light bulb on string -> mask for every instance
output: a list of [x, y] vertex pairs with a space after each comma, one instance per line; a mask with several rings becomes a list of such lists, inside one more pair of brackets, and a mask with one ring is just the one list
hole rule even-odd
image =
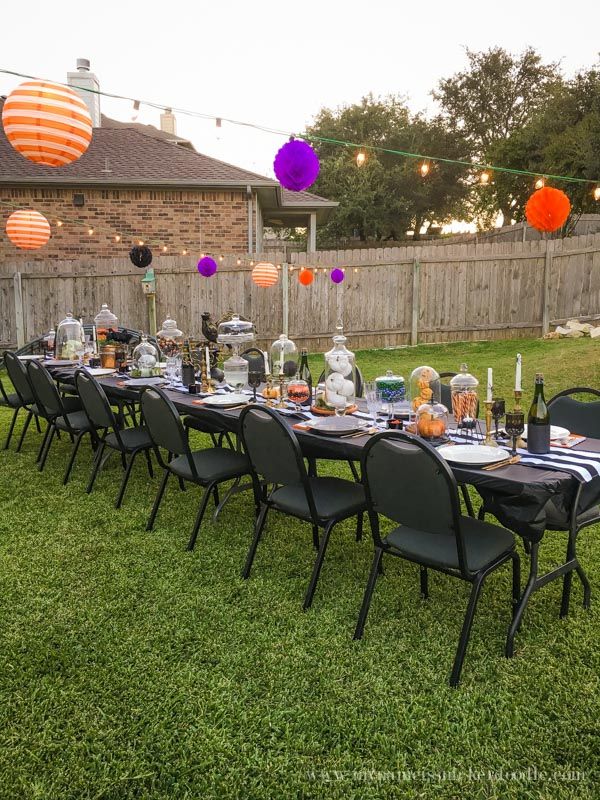
[[222, 255], [219, 256], [219, 260], [221, 263], [224, 259], [224, 256]]
[[165, 245], [163, 245], [162, 248], [163, 253], [166, 253], [168, 249], [169, 248]]
[[356, 155], [356, 163], [358, 167], [360, 167], [364, 165], [366, 161], [366, 154], [364, 151], [360, 150]]
[[239, 257], [237, 260], [237, 264], [238, 266], [241, 265], [241, 260]]
[[144, 246], [144, 241], [140, 239], [138, 242], [139, 247], [140, 246]]
[[114, 236], [114, 239], [116, 243], [120, 242], [121, 238], [122, 237], [118, 234]]
[[593, 194], [594, 200], [599, 201], [600, 201], [600, 186], [598, 186], [594, 189]]
[[539, 177], [535, 182], [535, 189], [538, 190], [544, 187], [545, 185], [545, 181], [543, 177]]
[[420, 173], [422, 177], [426, 177], [429, 173], [430, 171], [430, 166], [429, 162], [425, 161], [423, 162], [422, 162], [419, 168]]
[[94, 228], [90, 227], [89, 229], [88, 227], [88, 235], [90, 235], [90, 236], [94, 234]]
[[187, 255], [187, 250], [185, 249], [182, 250], [182, 254], [183, 256]]
[[56, 226], [58, 227], [62, 227], [63, 226], [63, 222], [61, 220], [57, 220], [56, 222]]
[[480, 175], [479, 180], [480, 184], [484, 185], [488, 185], [490, 181], [490, 174], [488, 171], [484, 170]]

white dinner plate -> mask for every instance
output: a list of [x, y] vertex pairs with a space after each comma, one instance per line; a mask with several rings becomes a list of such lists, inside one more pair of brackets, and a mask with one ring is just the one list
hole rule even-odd
[[364, 426], [359, 420], [350, 416], [328, 416], [311, 421], [310, 424], [311, 429], [325, 435], [336, 436], [341, 436], [360, 431]]
[[93, 368], [87, 367], [86, 370], [90, 375], [97, 377], [102, 376], [106, 376], [115, 374], [116, 369], [104, 368]]
[[[550, 436], [551, 440], [558, 440], [566, 438], [570, 435], [570, 431], [563, 427], [551, 425], [550, 428]], [[527, 424], [525, 424], [523, 433], [521, 438], [525, 440], [527, 439]]]
[[204, 398], [204, 404], [210, 406], [224, 407], [237, 406], [243, 404], [247, 404], [249, 400], [248, 396], [240, 393], [229, 393], [222, 395], [215, 395], [217, 394], [210, 395]]
[[28, 354], [24, 355], [18, 355], [19, 360], [24, 361], [43, 361], [45, 357], [43, 354]]
[[76, 367], [79, 362], [67, 359], [50, 359], [45, 362], [47, 366], [69, 366]]
[[437, 448], [437, 452], [447, 461], [458, 464], [472, 466], [483, 466], [495, 463], [503, 460], [509, 458], [509, 453], [506, 449], [498, 447], [492, 447], [485, 445], [444, 445]]

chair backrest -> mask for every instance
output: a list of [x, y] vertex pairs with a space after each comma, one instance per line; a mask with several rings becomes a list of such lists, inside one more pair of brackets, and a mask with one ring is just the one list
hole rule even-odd
[[265, 368], [264, 353], [259, 348], [253, 347], [244, 351], [241, 355], [248, 363], [249, 371], [259, 372], [264, 374]]
[[75, 374], [75, 383], [78, 393], [87, 416], [94, 428], [103, 428], [107, 429], [111, 428], [119, 437], [116, 419], [104, 390], [98, 383], [93, 376], [84, 370], [77, 370]]
[[269, 483], [284, 484], [301, 484], [308, 488], [308, 477], [298, 442], [295, 435], [276, 412], [269, 408], [252, 405], [245, 407], [240, 416], [240, 433], [243, 445], [254, 472], [265, 479]]
[[149, 433], [155, 445], [164, 449], [176, 455], [189, 455], [190, 451], [184, 427], [179, 414], [172, 402], [162, 390], [156, 387], [147, 387], [141, 395], [141, 403], [142, 415]]
[[[564, 427], [575, 433], [588, 437], [600, 438], [600, 390], [588, 387], [573, 387], [557, 394], [547, 403], [550, 411], [550, 418], [552, 424]], [[573, 395], [586, 394], [599, 399], [588, 402], [576, 399]]]
[[[440, 397], [441, 403], [452, 413], [451, 390], [449, 384], [445, 383], [441, 380], [440, 381], [440, 391], [441, 389]], [[457, 373], [453, 372], [440, 372], [440, 379], [447, 378], [453, 378]]]
[[26, 404], [30, 404], [34, 402], [34, 397], [30, 382], [25, 365], [13, 351], [6, 351], [4, 354], [4, 362], [9, 377], [17, 394], [22, 402]]
[[[453, 474], [447, 464], [427, 442], [406, 432], [385, 431], [374, 436], [365, 447], [362, 458], [362, 468], [369, 509], [400, 524], [426, 533], [452, 537], [456, 542], [459, 563], [462, 573], [466, 572], [463, 541], [460, 526], [460, 505], [456, 481]], [[381, 543], [377, 526], [373, 533], [377, 545]]]
[[43, 416], [52, 419], [65, 415], [64, 409], [60, 395], [56, 385], [50, 373], [43, 364], [37, 361], [29, 361], [27, 368], [31, 386], [38, 407]]

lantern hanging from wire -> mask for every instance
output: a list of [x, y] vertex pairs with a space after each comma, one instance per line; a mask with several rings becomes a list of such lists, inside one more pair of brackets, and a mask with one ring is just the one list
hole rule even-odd
[[27, 210], [19, 210], [12, 213], [8, 218], [6, 224], [6, 233], [11, 242], [18, 248], [29, 250], [39, 249], [47, 243], [51, 234], [51, 229], [48, 220], [40, 213], [34, 210], [31, 209]]
[[570, 213], [571, 205], [569, 198], [563, 191], [552, 187], [543, 187], [533, 193], [529, 198], [525, 208], [525, 212], [528, 223], [539, 231], [551, 233], [564, 225]]
[[278, 272], [274, 264], [267, 262], [259, 262], [253, 269], [251, 275], [252, 279], [256, 285], [262, 288], [267, 288], [276, 284], [278, 280]]
[[274, 171], [277, 178], [283, 187], [292, 191], [303, 191], [314, 183], [318, 175], [320, 166], [318, 156], [310, 145], [305, 141], [292, 139], [282, 146], [275, 156], [274, 165]]

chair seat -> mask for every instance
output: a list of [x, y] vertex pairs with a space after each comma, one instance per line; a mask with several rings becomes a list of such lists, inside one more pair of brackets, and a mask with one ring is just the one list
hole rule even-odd
[[[564, 531], [569, 530], [570, 524], [569, 513], [561, 510], [550, 500], [546, 506], [546, 530]], [[596, 505], [578, 515], [577, 520], [578, 526], [582, 527], [600, 520], [600, 506]]]
[[213, 481], [222, 481], [240, 476], [250, 472], [250, 465], [245, 455], [234, 451], [229, 448], [216, 447], [192, 452], [192, 457], [197, 473], [197, 479], [192, 475], [187, 456], [183, 455], [174, 458], [169, 464], [170, 470], [175, 474], [187, 480], [207, 484]]
[[[458, 554], [454, 535], [432, 534], [401, 525], [385, 537], [384, 542], [408, 558], [444, 568], [459, 569]], [[461, 522], [468, 571], [476, 573], [504, 554], [514, 550], [515, 542], [513, 534], [504, 528], [462, 515]]]
[[17, 394], [8, 394], [5, 401], [4, 397], [0, 397], [0, 405], [6, 407], [13, 409], [21, 408], [24, 404], [23, 403]]
[[[120, 431], [120, 438], [125, 449], [128, 453], [139, 449], [150, 448], [153, 444], [150, 435], [145, 427], [139, 426], [140, 427], [125, 428]], [[115, 433], [110, 433], [105, 440], [106, 445], [114, 449], [121, 450]]]
[[[318, 518], [324, 520], [348, 517], [357, 514], [365, 508], [366, 502], [364, 487], [360, 484], [334, 477], [309, 478]], [[271, 496], [271, 503], [279, 510], [306, 519], [311, 517], [308, 503], [303, 486], [295, 483], [276, 489]]]
[[55, 426], [60, 430], [69, 431], [69, 427], [77, 432], [88, 431], [93, 429], [84, 411], [75, 411], [66, 415], [69, 425], [68, 427], [63, 417], [58, 417], [55, 421]]

